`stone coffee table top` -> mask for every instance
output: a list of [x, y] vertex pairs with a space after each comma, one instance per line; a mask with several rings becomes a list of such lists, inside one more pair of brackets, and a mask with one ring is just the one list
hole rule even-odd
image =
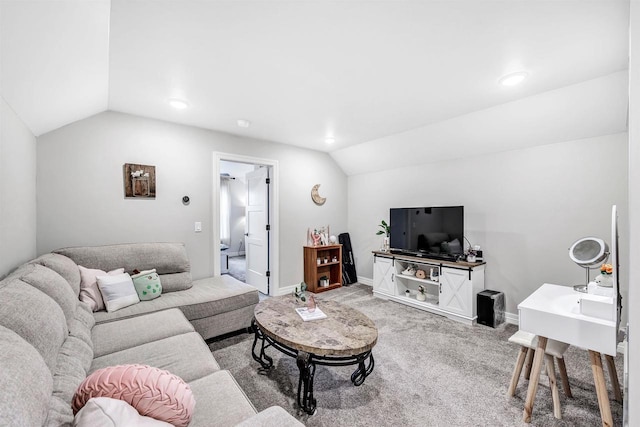
[[325, 300], [314, 294], [318, 307], [326, 314], [328, 318], [304, 322], [294, 309], [304, 307], [305, 303], [296, 301], [295, 297], [291, 295], [266, 298], [256, 306], [254, 312], [255, 319], [262, 332], [272, 339], [296, 350], [322, 356], [351, 356], [360, 354], [372, 349], [377, 342], [378, 332], [376, 326], [369, 318], [359, 311], [332, 300]]

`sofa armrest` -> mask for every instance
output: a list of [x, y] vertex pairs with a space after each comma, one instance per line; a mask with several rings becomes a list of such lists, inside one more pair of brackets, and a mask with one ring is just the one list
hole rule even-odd
[[283, 427], [304, 427], [304, 425], [291, 415], [279, 406], [272, 406], [247, 419], [236, 425], [236, 427], [270, 427], [274, 426]]

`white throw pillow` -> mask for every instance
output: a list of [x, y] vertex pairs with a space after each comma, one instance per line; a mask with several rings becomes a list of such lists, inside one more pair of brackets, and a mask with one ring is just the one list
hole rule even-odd
[[126, 402], [121, 400], [104, 397], [97, 397], [89, 400], [75, 416], [73, 424], [74, 427], [115, 427], [119, 426], [136, 427], [172, 427], [171, 424], [149, 417], [140, 415], [137, 410]]
[[108, 312], [112, 312], [140, 302], [132, 280], [128, 273], [115, 275], [97, 276], [97, 282]]
[[107, 272], [97, 269], [90, 269], [79, 265], [79, 270], [81, 279], [79, 299], [89, 305], [93, 312], [100, 311], [105, 309], [104, 301], [98, 287], [96, 276], [121, 274], [124, 273], [124, 268], [121, 268]]

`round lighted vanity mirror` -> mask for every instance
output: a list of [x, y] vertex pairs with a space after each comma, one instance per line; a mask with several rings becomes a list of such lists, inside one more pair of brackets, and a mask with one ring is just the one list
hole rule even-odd
[[594, 237], [585, 237], [575, 242], [569, 250], [569, 257], [577, 264], [586, 268], [593, 268], [598, 267], [609, 257], [609, 249], [607, 243], [602, 239]]

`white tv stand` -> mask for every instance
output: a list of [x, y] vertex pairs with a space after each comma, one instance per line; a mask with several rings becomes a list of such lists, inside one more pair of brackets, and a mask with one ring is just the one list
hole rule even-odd
[[[472, 325], [477, 320], [476, 303], [476, 294], [484, 289], [484, 277], [485, 263], [455, 262], [403, 255], [396, 255], [386, 252], [374, 251], [373, 286], [374, 296], [400, 303], [447, 317], [453, 320]], [[414, 276], [401, 274], [410, 265], [414, 265], [419, 269], [426, 271], [427, 275], [425, 279], [421, 279]], [[419, 284], [426, 288], [426, 301], [420, 301], [416, 299]], [[436, 268], [439, 274], [438, 280], [430, 280], [429, 270]], [[405, 293], [409, 289], [409, 296]]]

